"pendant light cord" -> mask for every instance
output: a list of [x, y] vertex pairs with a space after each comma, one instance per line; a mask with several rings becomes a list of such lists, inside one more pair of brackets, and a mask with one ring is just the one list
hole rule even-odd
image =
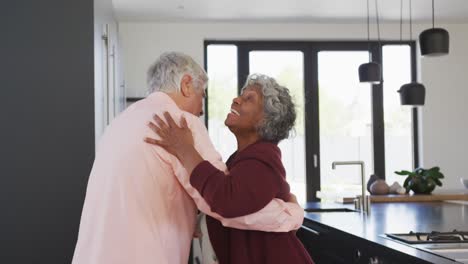
[[433, 29], [435, 27], [434, 24], [435, 24], [434, 21], [434, 16], [435, 18], [434, 11], [434, 0], [432, 0], [432, 23]]
[[379, 19], [378, 4], [378, 0], [375, 0], [376, 16], [377, 28], [378, 40], [380, 46], [380, 28]]
[[370, 45], [370, 17], [369, 4], [369, 0], [367, 0], [367, 38], [368, 48], [369, 58], [369, 62], [371, 62], [372, 58], [371, 60]]
[[400, 42], [402, 42], [402, 36], [403, 20], [403, 0], [400, 0]]
[[410, 25], [410, 42], [412, 39], [412, 0], [409, 0], [409, 11], [410, 15], [409, 13]]
[[378, 44], [378, 50], [380, 57], [381, 58], [382, 58], [381, 54], [382, 44], [381, 46], [380, 31], [379, 15], [378, 8], [378, 0], [375, 0], [376, 17], [377, 27]]

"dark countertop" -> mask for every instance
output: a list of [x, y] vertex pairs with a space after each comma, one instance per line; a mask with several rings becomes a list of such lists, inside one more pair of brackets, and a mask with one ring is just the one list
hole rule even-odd
[[[443, 231], [447, 232], [456, 229], [460, 231], [468, 231], [468, 205], [459, 204], [444, 202], [430, 202], [426, 203], [376, 203], [371, 205], [371, 211], [369, 215], [362, 214], [358, 212], [332, 212], [318, 213], [314, 212], [306, 213], [304, 223], [305, 227], [311, 221], [316, 224], [341, 231], [387, 247], [406, 254], [434, 263], [454, 263], [454, 262], [391, 240], [381, 237], [382, 234], [389, 233], [407, 233], [410, 231], [420, 232]], [[339, 208], [344, 207], [354, 209], [351, 205], [335, 204], [307, 203], [304, 209], [315, 208]]]

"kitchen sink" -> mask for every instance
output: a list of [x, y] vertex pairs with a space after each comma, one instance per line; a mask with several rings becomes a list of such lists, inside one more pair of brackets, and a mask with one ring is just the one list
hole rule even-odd
[[309, 208], [304, 210], [307, 212], [314, 213], [320, 213], [337, 212], [356, 212], [358, 211], [347, 208]]

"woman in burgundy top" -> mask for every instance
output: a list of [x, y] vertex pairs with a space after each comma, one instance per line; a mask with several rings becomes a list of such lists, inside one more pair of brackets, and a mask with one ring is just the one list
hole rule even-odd
[[[277, 145], [279, 141], [286, 138], [294, 125], [296, 115], [293, 103], [288, 89], [277, 84], [274, 79], [263, 75], [250, 75], [240, 96], [234, 99], [225, 123], [236, 137], [238, 148], [230, 157], [226, 163], [229, 170], [229, 176], [217, 169], [208, 162], [203, 160], [193, 146], [193, 141], [190, 130], [186, 127], [186, 123], [182, 120], [182, 127], [178, 127], [169, 115], [165, 113], [168, 126], [158, 117], [154, 118], [158, 125], [155, 129], [162, 139], [153, 141], [178, 157], [181, 162], [191, 175], [190, 182], [202, 195], [213, 211], [227, 218], [242, 216], [259, 211], [275, 197], [288, 201], [290, 189], [285, 177], [285, 170], [281, 160], [281, 152]], [[210, 239], [220, 264], [303, 263], [313, 263], [313, 262], [294, 232], [280, 233], [243, 230], [224, 227], [218, 220], [207, 216], [207, 226]]]

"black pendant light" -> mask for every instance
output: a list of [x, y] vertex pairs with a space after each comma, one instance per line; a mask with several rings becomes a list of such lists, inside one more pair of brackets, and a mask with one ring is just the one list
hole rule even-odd
[[[368, 42], [369, 62], [367, 63], [361, 64], [358, 69], [360, 82], [364, 82], [371, 83], [375, 84], [381, 82], [381, 68], [380, 64], [373, 62], [372, 61], [370, 49], [370, 27], [369, 4], [369, 0], [367, 0], [367, 38]], [[377, 5], [377, 0], [375, 0], [376, 4], [376, 11], [377, 15], [376, 17], [377, 21], [378, 33], [378, 38], [380, 43], [380, 33], [378, 16]]]
[[[425, 88], [423, 84], [416, 82], [411, 82], [401, 86], [400, 90], [397, 91], [400, 93], [400, 100], [402, 105], [420, 106], [424, 105], [425, 101]], [[412, 19], [411, 0], [409, 0], [410, 26], [410, 41], [412, 37]], [[400, 37], [401, 39], [402, 18], [400, 20]], [[402, 11], [402, 0], [400, 0], [401, 8]]]
[[449, 53], [449, 35], [448, 31], [442, 28], [435, 28], [434, 21], [434, 0], [432, 0], [432, 28], [424, 30], [419, 36], [420, 48], [422, 56], [438, 56], [445, 55]]
[[424, 105], [425, 101], [425, 87], [423, 84], [415, 82], [410, 82], [412, 83], [403, 84], [398, 92], [400, 93], [400, 97], [401, 105], [407, 105], [420, 106]]

